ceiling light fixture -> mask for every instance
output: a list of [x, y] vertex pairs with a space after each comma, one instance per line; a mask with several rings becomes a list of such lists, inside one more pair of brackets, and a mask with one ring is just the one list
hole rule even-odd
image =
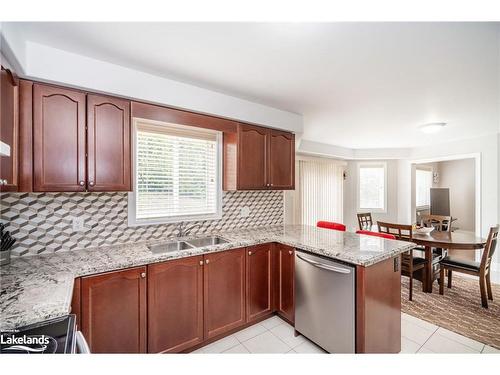
[[420, 130], [424, 133], [428, 134], [435, 133], [439, 131], [447, 125], [447, 123], [443, 122], [434, 122], [436, 123], [431, 123], [425, 124], [419, 127]]

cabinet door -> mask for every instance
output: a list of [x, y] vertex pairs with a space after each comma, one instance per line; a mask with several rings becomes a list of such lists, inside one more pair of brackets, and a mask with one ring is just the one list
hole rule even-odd
[[294, 259], [294, 248], [280, 244], [276, 244], [277, 258], [277, 267], [278, 273], [277, 277], [278, 287], [277, 310], [279, 314], [291, 323], [294, 322], [295, 298], [294, 288], [295, 290]]
[[148, 266], [148, 352], [152, 353], [165, 352], [180, 352], [203, 341], [203, 256], [196, 256], [152, 265]]
[[272, 243], [253, 246], [247, 248], [246, 271], [247, 298], [246, 309], [248, 322], [256, 320], [271, 313], [273, 309], [272, 302], [273, 295], [272, 291], [273, 287], [273, 278]]
[[146, 267], [138, 267], [129, 269], [92, 276], [82, 278], [81, 290], [82, 294], [81, 317], [83, 333], [93, 353], [145, 353], [146, 347]]
[[256, 190], [268, 188], [267, 173], [267, 140], [269, 132], [268, 129], [255, 126], [239, 124], [238, 137], [238, 163], [237, 184], [239, 190]]
[[275, 130], [270, 130], [269, 143], [269, 181], [271, 189], [294, 189], [295, 177], [295, 149], [294, 134]]
[[209, 339], [238, 327], [244, 324], [246, 320], [245, 315], [245, 248], [221, 252], [203, 256], [205, 262], [204, 269], [204, 319], [205, 339]]
[[34, 191], [85, 191], [86, 187], [85, 144], [85, 93], [43, 85], [35, 84], [33, 96], [33, 115]]
[[18, 143], [18, 127], [19, 99], [18, 82], [16, 82], [14, 76], [9, 73], [2, 67], [1, 71], [0, 102], [0, 139], [2, 143], [2, 150], [8, 146], [10, 149], [10, 156], [0, 156], [0, 191], [18, 191], [17, 151]]
[[87, 95], [87, 125], [88, 169], [88, 191], [131, 191], [130, 115], [130, 101], [96, 95]]

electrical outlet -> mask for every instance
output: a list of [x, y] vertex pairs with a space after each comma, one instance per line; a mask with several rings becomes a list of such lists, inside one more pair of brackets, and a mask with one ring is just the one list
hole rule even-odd
[[79, 217], [73, 217], [72, 223], [73, 231], [74, 232], [80, 232], [84, 230], [84, 226], [85, 222], [83, 218]]
[[240, 217], [245, 218], [249, 216], [250, 214], [250, 210], [248, 206], [245, 206], [241, 208], [240, 213]]

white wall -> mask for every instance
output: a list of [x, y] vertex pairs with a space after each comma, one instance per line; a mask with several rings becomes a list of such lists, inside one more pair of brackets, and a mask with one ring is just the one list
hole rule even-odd
[[[358, 161], [352, 160], [347, 162], [346, 171], [346, 178], [344, 181], [344, 223], [349, 231], [354, 231], [359, 229], [357, 220], [358, 206], [357, 202], [358, 192], [357, 169]], [[387, 163], [387, 212], [383, 213], [371, 213], [374, 221], [398, 222], [398, 199], [398, 178], [399, 164], [397, 160], [376, 160]]]
[[252, 123], [260, 124], [275, 128], [296, 132], [303, 132], [303, 120], [302, 115], [285, 111], [199, 87], [132, 69], [32, 42], [19, 40], [14, 30], [10, 30], [13, 24], [2, 24], [2, 37], [1, 48], [7, 58], [14, 66], [18, 75], [22, 77], [40, 81], [56, 83], [72, 87], [155, 103]]
[[438, 163], [439, 179], [438, 187], [450, 189], [450, 212], [452, 216], [458, 220], [452, 225], [462, 230], [475, 231], [475, 225], [475, 163], [474, 159], [463, 159], [461, 160], [455, 160], [440, 162]]

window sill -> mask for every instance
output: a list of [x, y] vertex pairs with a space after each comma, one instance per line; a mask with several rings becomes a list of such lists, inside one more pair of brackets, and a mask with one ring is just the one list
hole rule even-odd
[[209, 221], [207, 220], [218, 220], [222, 219], [222, 213], [218, 214], [197, 215], [185, 216], [178, 216], [165, 218], [145, 219], [136, 219], [129, 216], [128, 221], [128, 226], [131, 227], [147, 226], [151, 225], [174, 224], [182, 222]]

